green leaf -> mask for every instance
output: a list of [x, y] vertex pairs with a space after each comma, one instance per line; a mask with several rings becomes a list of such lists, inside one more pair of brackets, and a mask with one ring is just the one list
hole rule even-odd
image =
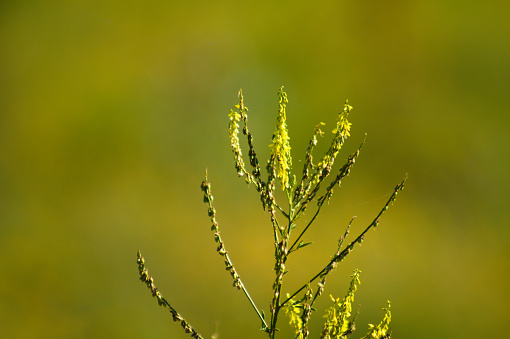
[[303, 241], [301, 241], [298, 245], [296, 249], [296, 250], [298, 249], [309, 245], [313, 243], [311, 242], [303, 243]]

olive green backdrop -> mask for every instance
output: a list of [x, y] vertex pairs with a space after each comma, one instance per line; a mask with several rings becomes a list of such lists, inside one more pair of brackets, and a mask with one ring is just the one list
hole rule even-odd
[[[277, 90], [283, 84], [290, 100], [287, 111], [296, 174], [315, 123], [326, 122], [321, 151], [329, 141], [336, 117], [346, 99], [355, 107], [350, 117], [354, 129], [339, 159], [345, 159], [368, 133], [367, 142], [349, 178], [345, 180], [305, 240], [315, 241], [289, 261], [286, 293], [319, 270], [335, 251], [336, 242], [352, 215], [358, 216], [351, 233], [359, 233], [379, 210], [396, 184], [409, 172], [407, 186], [380, 224], [330, 278], [311, 324], [312, 337], [318, 336], [329, 294], [344, 296], [353, 268], [363, 271], [355, 303], [361, 305], [355, 339], [366, 333], [368, 323], [379, 323], [387, 299], [392, 301], [394, 338], [462, 338], [505, 337], [509, 314], [510, 236], [508, 219], [509, 167], [510, 11], [505, 0], [480, 3], [473, 1], [309, 1], [19, 1], [0, 4], [0, 258], [0, 337], [11, 338], [187, 338], [137, 278], [136, 252], [140, 248], [162, 294], [207, 338], [217, 330], [221, 338], [265, 338], [258, 330], [260, 323], [241, 292], [235, 290], [216, 249], [199, 186], [207, 167], [223, 238], [236, 267], [259, 307], [268, 312], [273, 276], [271, 227], [255, 192], [236, 177], [226, 132], [228, 111], [237, 101], [237, 90], [242, 87], [260, 160], [266, 159], [277, 107]], [[291, 337], [285, 321], [281, 321], [282, 337]]]

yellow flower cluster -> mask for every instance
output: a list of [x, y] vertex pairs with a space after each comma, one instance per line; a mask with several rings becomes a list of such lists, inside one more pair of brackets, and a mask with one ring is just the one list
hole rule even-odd
[[388, 303], [388, 308], [383, 308], [386, 312], [382, 321], [376, 326], [372, 324], [369, 324], [369, 333], [362, 338], [360, 339], [379, 339], [386, 338], [388, 337], [389, 329], [389, 325], [391, 321], [391, 314], [390, 309], [391, 305], [389, 300]]
[[288, 103], [287, 94], [283, 91], [283, 87], [281, 87], [278, 93], [279, 99], [279, 104], [278, 113], [275, 131], [273, 135], [272, 142], [269, 146], [271, 150], [271, 157], [273, 166], [276, 168], [276, 174], [280, 181], [282, 189], [283, 190], [291, 187], [289, 176], [292, 165], [291, 152], [291, 148], [289, 142], [290, 139], [286, 123], [286, 104]]
[[[302, 312], [302, 308], [300, 306], [299, 308], [299, 303], [297, 303], [292, 299], [284, 306], [286, 315], [289, 317], [289, 323], [290, 325], [293, 329], [297, 339], [302, 339], [303, 335], [301, 331], [303, 325], [301, 317]], [[286, 297], [289, 297], [288, 293]]]
[[347, 295], [341, 300], [330, 295], [331, 300], [335, 304], [328, 309], [327, 308], [325, 317], [326, 319], [321, 338], [331, 339], [334, 338], [341, 338], [346, 334], [352, 331], [352, 321], [349, 320], [352, 312], [352, 304], [354, 301], [354, 294], [357, 290], [360, 281], [359, 274], [362, 273], [358, 270], [355, 270], [353, 274], [349, 289]]
[[[241, 114], [233, 109], [231, 109], [228, 115], [229, 120], [228, 131], [228, 136], [230, 140], [231, 145], [235, 160], [235, 165], [237, 172], [239, 176], [243, 176], [244, 172], [246, 171], [244, 167], [244, 163], [240, 146], [239, 141], [238, 132], [239, 134], [239, 127], [238, 123], [241, 118]], [[234, 107], [239, 109], [240, 105], [237, 105]]]
[[318, 164], [316, 168], [316, 172], [314, 177], [313, 184], [317, 184], [321, 179], [329, 174], [334, 163], [335, 159], [343, 145], [345, 141], [350, 135], [350, 130], [352, 125], [347, 119], [348, 115], [353, 108], [352, 106], [348, 105], [348, 101], [346, 101], [343, 110], [339, 113], [336, 128], [331, 132], [335, 134], [334, 138], [329, 149], [322, 159]]
[[353, 108], [352, 106], [348, 105], [348, 101], [346, 100], [344, 107], [344, 108], [340, 114], [338, 119], [336, 128], [331, 132], [333, 133], [344, 139], [345, 139], [350, 136], [350, 131], [352, 123], [348, 123], [347, 117], [350, 112]]

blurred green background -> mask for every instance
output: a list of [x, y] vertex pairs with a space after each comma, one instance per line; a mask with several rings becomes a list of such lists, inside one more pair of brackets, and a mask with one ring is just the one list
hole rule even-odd
[[[353, 214], [358, 216], [351, 234], [359, 233], [376, 214], [395, 185], [409, 172], [407, 187], [365, 242], [329, 277], [325, 293], [311, 322], [313, 338], [321, 328], [323, 309], [329, 305], [327, 295], [344, 296], [353, 268], [363, 271], [355, 302], [361, 304], [356, 338], [366, 333], [368, 323], [379, 323], [387, 299], [391, 300], [395, 338], [459, 338], [506, 337], [510, 303], [510, 233], [508, 222], [509, 165], [510, 11], [506, 1], [370, 1], [316, 1], [312, 2], [272, 1], [19, 1], [0, 4], [0, 249], [3, 273], [0, 282], [0, 337], [7, 338], [187, 338], [138, 280], [136, 251], [140, 248], [162, 294], [207, 338], [216, 330], [222, 338], [263, 338], [256, 315], [242, 293], [230, 287], [232, 282], [216, 249], [199, 186], [208, 167], [221, 231], [235, 265], [258, 305], [268, 313], [273, 277], [271, 229], [254, 190], [236, 177], [226, 132], [228, 110], [237, 103], [237, 91], [242, 86], [259, 157], [266, 160], [277, 107], [277, 89], [284, 85], [290, 101], [287, 111], [296, 174], [315, 123], [326, 122], [321, 151], [329, 142], [336, 117], [346, 98], [355, 108], [349, 117], [354, 127], [340, 160], [356, 149], [367, 132], [367, 142], [349, 178], [345, 180], [305, 240], [315, 241], [290, 261], [286, 293], [317, 271], [334, 253], [337, 240]], [[281, 337], [291, 337], [284, 320]]]

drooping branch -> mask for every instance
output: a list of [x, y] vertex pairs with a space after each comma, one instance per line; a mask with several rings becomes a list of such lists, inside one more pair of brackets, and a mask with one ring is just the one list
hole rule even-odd
[[190, 334], [191, 337], [197, 339], [203, 339], [203, 337], [181, 316], [169, 303], [162, 295], [159, 291], [155, 284], [153, 278], [149, 274], [147, 269], [145, 266], [145, 261], [141, 254], [140, 250], [138, 250], [137, 257], [137, 261], [139, 269], [140, 280], [145, 283], [151, 292], [152, 296], [156, 298], [160, 306], [167, 307], [172, 315], [174, 321], [179, 323], [186, 333]]
[[204, 193], [204, 202], [208, 204], [208, 214], [211, 219], [212, 224], [211, 229], [214, 233], [215, 242], [218, 244], [217, 251], [223, 259], [227, 269], [231, 275], [234, 281], [233, 286], [243, 291], [255, 311], [262, 322], [264, 331], [267, 327], [267, 325], [264, 318], [251, 297], [232, 263], [220, 234], [218, 222], [216, 220], [216, 211], [213, 205], [213, 197], [211, 191], [211, 186], [207, 179], [207, 171], [205, 178], [201, 185], [201, 188]]

